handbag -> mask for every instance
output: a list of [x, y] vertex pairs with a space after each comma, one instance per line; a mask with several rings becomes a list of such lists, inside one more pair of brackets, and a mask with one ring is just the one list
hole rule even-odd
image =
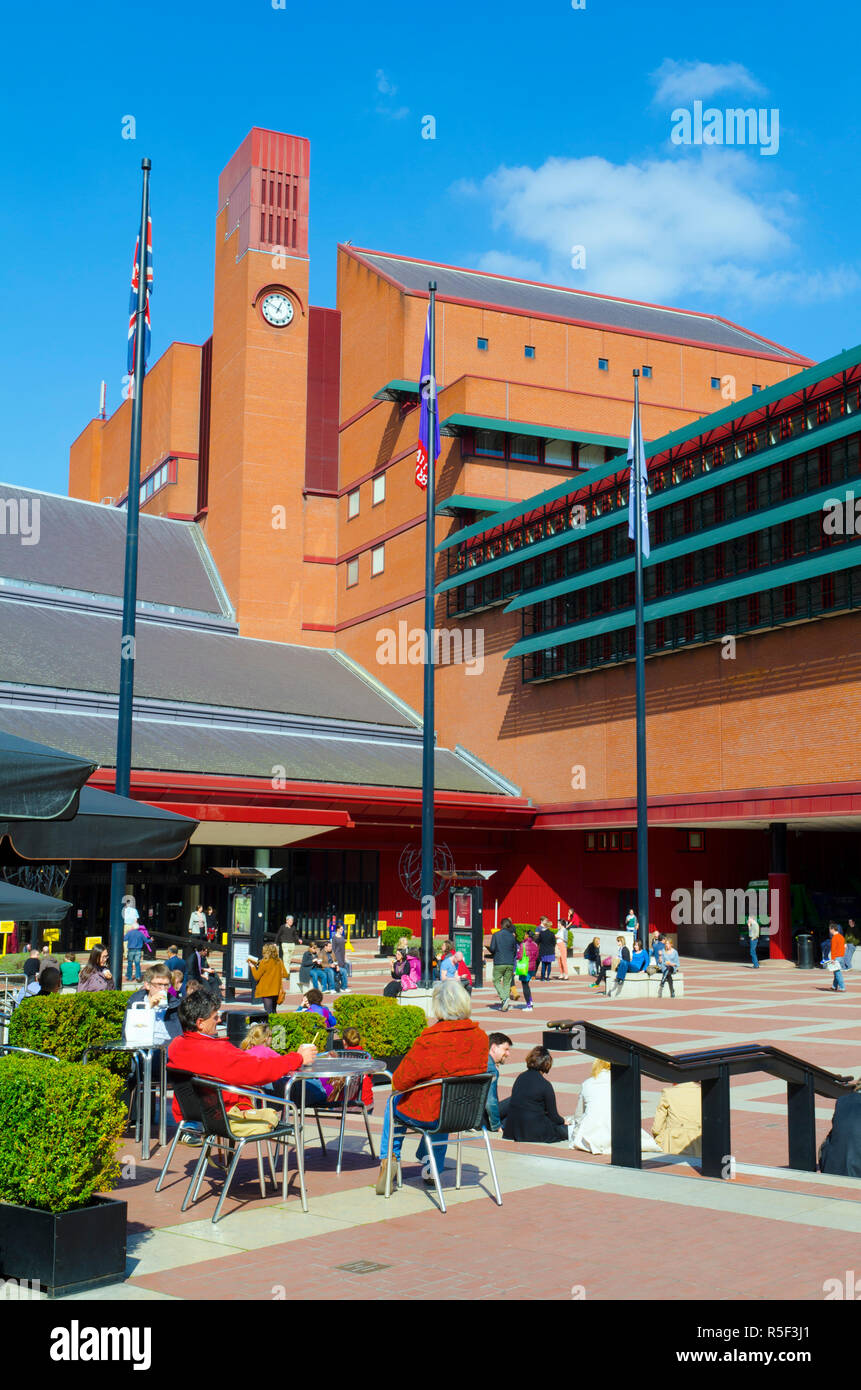
[[528, 976], [530, 969], [530, 959], [528, 954], [524, 952], [516, 962], [515, 971], [516, 975], [522, 977]]

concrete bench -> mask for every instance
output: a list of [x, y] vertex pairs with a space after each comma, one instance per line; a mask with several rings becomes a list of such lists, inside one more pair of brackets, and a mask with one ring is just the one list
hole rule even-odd
[[[661, 980], [661, 974], [648, 975], [644, 971], [633, 975], [629, 972], [626, 977], [620, 995], [613, 995], [621, 1000], [639, 998], [657, 998]], [[676, 997], [684, 997], [684, 974], [677, 970], [673, 976], [673, 985]], [[610, 972], [607, 978], [608, 990], [615, 988], [615, 972]], [[663, 997], [670, 997], [669, 984], [664, 987]]]

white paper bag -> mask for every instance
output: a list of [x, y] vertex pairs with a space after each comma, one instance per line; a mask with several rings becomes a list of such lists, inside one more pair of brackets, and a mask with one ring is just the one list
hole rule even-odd
[[143, 1047], [151, 1047], [154, 1042], [155, 1018], [155, 1011], [144, 1001], [131, 1004], [126, 1014], [124, 1033], [124, 1040], [128, 1046]]

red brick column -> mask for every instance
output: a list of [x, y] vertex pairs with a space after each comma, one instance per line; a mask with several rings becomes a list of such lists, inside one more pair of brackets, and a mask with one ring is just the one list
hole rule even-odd
[[777, 927], [777, 932], [770, 937], [770, 955], [772, 959], [793, 960], [793, 942], [791, 924], [791, 886], [789, 874], [783, 873], [770, 873], [768, 877], [769, 895], [769, 912], [772, 913], [772, 905], [776, 900], [777, 912], [772, 915], [771, 924], [772, 928]]

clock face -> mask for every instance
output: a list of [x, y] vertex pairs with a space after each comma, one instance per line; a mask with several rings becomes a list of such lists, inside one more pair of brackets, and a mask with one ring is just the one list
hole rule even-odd
[[284, 327], [290, 324], [294, 315], [294, 306], [289, 296], [283, 292], [275, 291], [267, 294], [263, 299], [261, 305], [261, 311], [264, 318], [272, 327]]

